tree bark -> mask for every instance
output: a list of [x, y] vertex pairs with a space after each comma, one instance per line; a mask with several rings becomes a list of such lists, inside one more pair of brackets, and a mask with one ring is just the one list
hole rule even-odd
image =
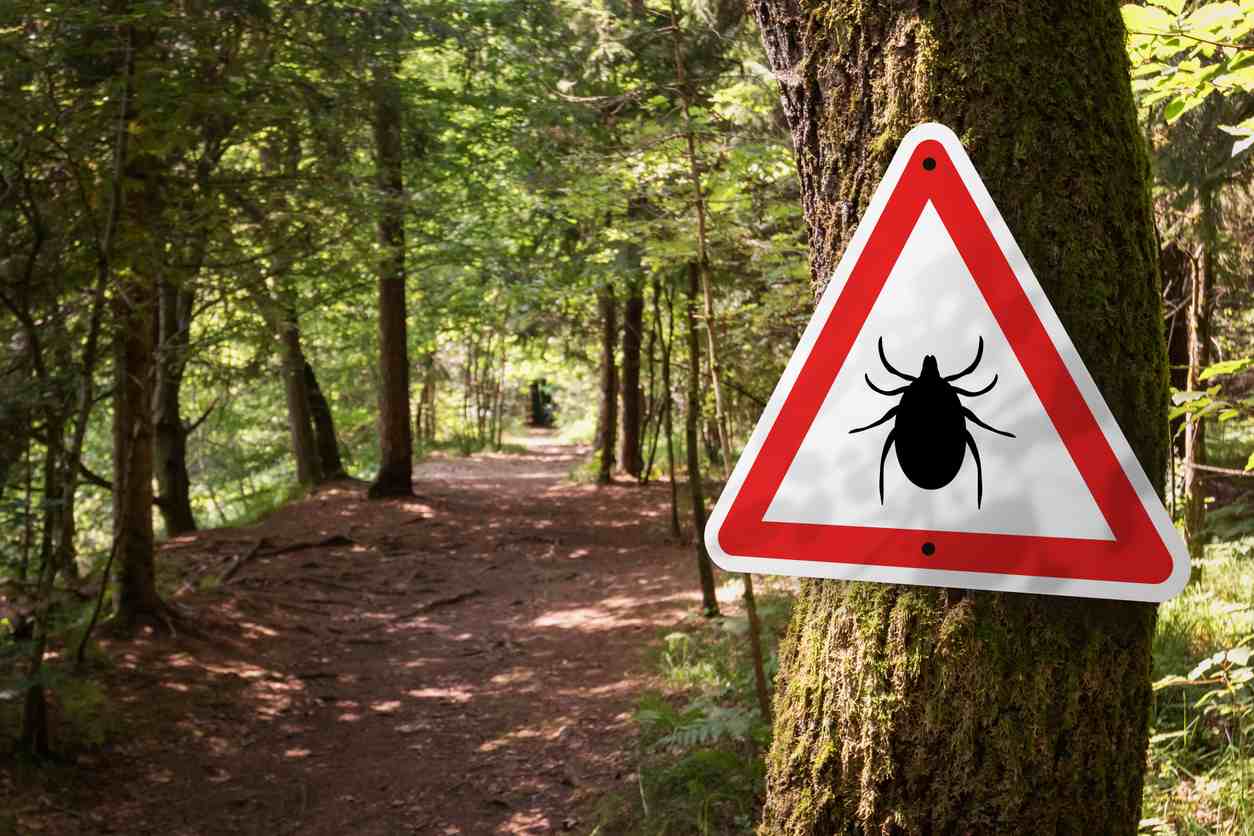
[[624, 303], [624, 315], [622, 339], [622, 365], [621, 386], [622, 408], [622, 433], [620, 457], [623, 470], [639, 480], [643, 469], [641, 434], [642, 421], [640, 373], [644, 302], [643, 287], [639, 271], [639, 249], [634, 245], [627, 245], [637, 252], [633, 260], [636, 269], [628, 278], [627, 291]]
[[700, 291], [697, 264], [690, 261], [688, 270], [689, 282], [685, 311], [689, 360], [687, 397], [688, 405], [685, 422], [688, 476], [694, 517], [694, 541], [699, 582], [702, 592], [703, 614], [711, 618], [720, 614], [714, 580], [712, 563], [705, 545], [704, 531], [706, 524], [706, 514], [698, 435], [698, 428], [701, 416], [700, 374], [701, 370], [699, 328], [696, 315], [697, 298]]
[[167, 536], [175, 536], [196, 530], [197, 526], [191, 506], [190, 483], [186, 455], [189, 428], [183, 421], [181, 413], [181, 386], [188, 355], [193, 291], [164, 280], [159, 287], [158, 334], [158, 351], [154, 437], [159, 494], [158, 507], [162, 515]]
[[119, 619], [123, 624], [132, 624], [165, 611], [155, 584], [153, 513], [154, 444], [153, 439], [152, 401], [154, 348], [152, 319], [156, 305], [156, 280], [145, 269], [136, 270], [132, 258], [132, 274], [114, 300], [115, 371], [113, 401], [113, 519], [118, 564], [116, 606]]
[[[1160, 251], [1161, 276], [1164, 287], [1164, 307], [1172, 311], [1166, 325], [1170, 384], [1178, 390], [1188, 390], [1188, 375], [1190, 358], [1189, 345], [1190, 324], [1192, 313], [1191, 298], [1195, 271], [1193, 260], [1189, 253], [1173, 241]], [[1185, 417], [1181, 416], [1170, 423], [1173, 456], [1184, 457], [1184, 429]]]
[[615, 458], [615, 441], [617, 426], [617, 371], [615, 355], [617, 331], [617, 308], [614, 290], [611, 284], [605, 282], [598, 293], [598, 302], [602, 328], [601, 375], [601, 400], [598, 424], [597, 442], [600, 458], [598, 482], [606, 485], [612, 481]]
[[[378, 266], [378, 305], [381, 384], [379, 398], [380, 469], [368, 491], [369, 498], [412, 496], [412, 443], [409, 400], [409, 374], [405, 286], [406, 282], [404, 221], [405, 203], [401, 125], [401, 98], [395, 73], [399, 57], [397, 44], [389, 43], [390, 54], [382, 57], [373, 72], [374, 96], [373, 131], [380, 202], [378, 221], [378, 238], [382, 253]], [[393, 28], [397, 25], [394, 14], [385, 15]]]
[[310, 393], [308, 389], [306, 371], [307, 363], [301, 343], [299, 326], [294, 312], [289, 310], [284, 312], [278, 324], [282, 353], [282, 371], [289, 429], [297, 471], [297, 481], [307, 488], [322, 481], [323, 471], [314, 432]]
[[[809, 234], [812, 276], [818, 292], [829, 278], [902, 135], [920, 121], [942, 121], [957, 132], [1148, 474], [1160, 484], [1167, 460], [1165, 355], [1147, 162], [1136, 122], [1118, 3], [1063, 2], [892, 4], [755, 0], [754, 6], [793, 137]], [[1135, 834], [1139, 822], [1150, 705], [1150, 648], [1156, 608], [1138, 603], [811, 580], [803, 583], [780, 662], [762, 834], [1069, 833]]]
[[[112, 440], [113, 448], [113, 529], [117, 569], [115, 605], [118, 624], [128, 629], [146, 620], [164, 626], [167, 609], [156, 589], [153, 520], [154, 447], [153, 442], [154, 324], [163, 259], [158, 228], [161, 222], [162, 208], [160, 175], [164, 161], [144, 150], [123, 145], [123, 186], [119, 197], [118, 220], [119, 259], [130, 269], [116, 273], [113, 309], [114, 380]], [[153, 32], [130, 28], [125, 90], [127, 133], [142, 115], [137, 107], [134, 84], [138, 59], [152, 45]]]
[[313, 368], [306, 358], [304, 366], [305, 389], [308, 397], [309, 409], [313, 423], [316, 447], [321, 473], [321, 481], [345, 478], [347, 474], [342, 461], [333, 416], [328, 402], [324, 396]]
[[668, 325], [666, 336], [662, 336], [662, 323], [659, 301], [659, 284], [655, 281], [653, 298], [654, 324], [661, 350], [662, 386], [662, 416], [667, 448], [668, 471], [670, 488], [670, 526], [672, 535], [677, 539], [682, 538], [682, 530], [679, 517], [677, 485], [675, 467], [673, 412], [674, 401], [671, 376], [671, 354], [674, 344], [674, 319], [672, 285], [668, 282], [667, 307], [669, 314], [667, 321]]
[[[1201, 254], [1199, 268], [1194, 271], [1188, 321], [1188, 359], [1186, 389], [1197, 390], [1204, 384], [1199, 379], [1201, 373], [1210, 363], [1211, 325], [1213, 308], [1217, 239], [1216, 202], [1218, 198], [1215, 187], [1204, 183], [1199, 191]], [[1206, 511], [1205, 505], [1206, 479], [1204, 468], [1207, 462], [1206, 443], [1206, 426], [1204, 418], [1188, 416], [1184, 430], [1184, 462], [1183, 509], [1184, 534], [1193, 566], [1197, 566], [1204, 555]]]

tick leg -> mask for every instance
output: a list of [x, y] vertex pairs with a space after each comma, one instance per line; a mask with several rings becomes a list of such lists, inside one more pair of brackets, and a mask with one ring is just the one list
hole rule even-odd
[[970, 365], [960, 372], [943, 378], [946, 382], [958, 379], [974, 371], [977, 367], [982, 357], [983, 345], [983, 341], [982, 336], [980, 336], [975, 358]]
[[970, 397], [979, 396], [991, 391], [997, 382], [999, 376], [995, 375], [991, 382], [985, 387], [976, 391], [965, 390], [958, 387], [951, 387], [955, 393]]
[[899, 407], [895, 406], [889, 410], [879, 419], [869, 424], [849, 431], [851, 435], [877, 426], [886, 422], [895, 415]]
[[892, 374], [908, 381], [915, 381], [915, 377], [902, 373], [890, 364], [886, 357], [883, 345], [882, 335], [878, 340], [878, 353], [882, 363], [886, 369]]
[[[882, 452], [879, 470], [879, 493], [882, 506], [884, 503], [884, 468], [886, 459], [890, 449], [895, 439], [895, 428], [889, 434], [885, 442]], [[968, 440], [970, 437], [968, 432]]]
[[970, 448], [977, 467], [977, 509], [982, 505], [982, 466], [977, 446], [969, 430], [965, 430], [965, 436], [966, 444]]
[[997, 429], [988, 425], [981, 420], [969, 409], [964, 407], [962, 410], [964, 417], [982, 428], [1006, 437], [1015, 438], [1015, 434]]
[[890, 390], [882, 390], [873, 383], [868, 374], [864, 374], [864, 378], [868, 386], [874, 391], [879, 394], [887, 396], [894, 396], [903, 393], [909, 388], [908, 386]]

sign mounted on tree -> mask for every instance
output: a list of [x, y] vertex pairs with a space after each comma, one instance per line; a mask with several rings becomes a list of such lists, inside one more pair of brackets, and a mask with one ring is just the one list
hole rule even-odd
[[1189, 577], [1187, 550], [957, 137], [943, 125], [925, 123], [906, 134], [707, 523], [705, 541], [715, 563], [725, 570], [1159, 602], [1179, 592]]

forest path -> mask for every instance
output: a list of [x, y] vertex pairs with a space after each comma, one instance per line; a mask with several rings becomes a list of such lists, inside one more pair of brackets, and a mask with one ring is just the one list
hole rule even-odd
[[182, 576], [221, 575], [244, 557], [230, 581], [177, 599], [207, 624], [210, 639], [138, 640], [107, 648], [120, 667], [105, 676], [111, 704], [124, 715], [125, 739], [78, 761], [94, 771], [74, 778], [40, 816], [46, 832], [156, 834], [465, 834], [589, 832], [588, 810], [609, 790], [634, 788], [635, 734], [630, 713], [650, 674], [642, 651], [658, 632], [698, 608], [692, 552], [669, 539], [667, 485], [590, 487], [565, 480], [580, 451], [533, 433], [526, 454], [434, 459], [418, 466], [415, 499], [368, 503], [362, 483], [341, 482], [282, 509], [255, 527], [206, 531], [165, 544], [159, 563], [177, 565]]

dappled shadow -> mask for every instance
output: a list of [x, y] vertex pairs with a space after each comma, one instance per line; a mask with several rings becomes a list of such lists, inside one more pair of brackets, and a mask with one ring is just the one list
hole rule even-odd
[[[669, 628], [699, 606], [693, 552], [667, 539], [669, 490], [664, 485], [591, 487], [563, 481], [578, 456], [574, 449], [544, 443], [525, 455], [435, 459], [418, 466], [415, 499], [367, 503], [359, 483], [338, 483], [250, 528], [207, 532], [167, 544], [164, 559], [178, 561], [190, 580], [184, 598], [211, 618], [216, 642], [136, 642], [111, 648], [121, 662], [113, 680], [122, 711], [138, 725], [133, 747], [120, 745], [96, 756], [100, 782], [121, 782], [121, 807], [133, 821], [160, 821], [160, 833], [296, 832], [317, 834], [522, 833], [577, 830], [590, 802], [632, 780], [634, 736], [629, 717], [645, 677], [641, 652], [657, 630]], [[195, 576], [221, 575], [260, 541], [267, 543], [222, 586], [195, 593]], [[108, 779], [131, 747], [144, 768]], [[65, 832], [89, 832], [67, 817]]]

